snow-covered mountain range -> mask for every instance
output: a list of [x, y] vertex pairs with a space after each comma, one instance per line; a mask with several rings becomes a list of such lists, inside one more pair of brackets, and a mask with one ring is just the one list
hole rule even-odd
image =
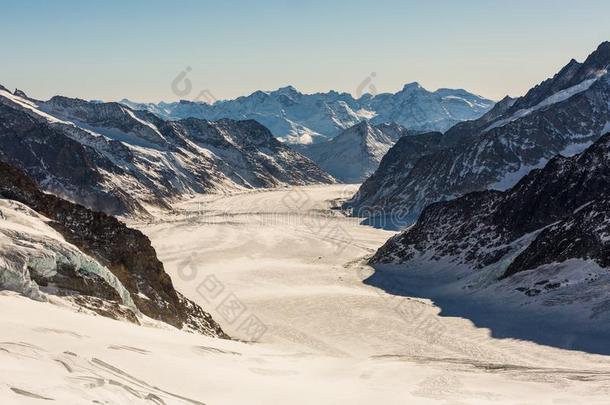
[[227, 118], [239, 120], [254, 119], [270, 129], [275, 136], [291, 143], [300, 143], [305, 144], [319, 142], [335, 137], [344, 130], [364, 120], [370, 120], [371, 124], [395, 123], [416, 131], [444, 131], [460, 121], [477, 119], [493, 107], [494, 102], [461, 89], [442, 89], [430, 92], [417, 83], [409, 83], [398, 93], [366, 94], [356, 99], [351, 94], [332, 91], [325, 93], [303, 94], [291, 86], [268, 92], [259, 91], [233, 100], [217, 101], [211, 104], [184, 100], [172, 103], [137, 103], [125, 99], [120, 102], [136, 110], [146, 110], [164, 119], [180, 119], [190, 117], [212, 120]]
[[392, 264], [435, 280], [438, 286], [456, 295], [472, 294], [490, 297], [497, 302], [501, 296], [503, 305], [521, 305], [539, 304], [542, 308], [536, 310], [543, 314], [553, 306], [572, 307], [573, 322], [588, 321], [599, 324], [600, 318], [609, 319], [608, 293], [610, 258], [610, 134], [606, 134], [580, 154], [567, 158], [559, 155], [550, 160], [543, 169], [533, 170], [513, 187], [503, 192], [493, 190], [470, 193], [451, 201], [434, 203], [425, 209], [416, 224], [389, 240], [370, 260], [375, 265]]
[[383, 159], [377, 171], [364, 183], [359, 191], [346, 205], [357, 211], [374, 212], [382, 214], [399, 211], [401, 216], [420, 212], [425, 206], [436, 201], [451, 199], [469, 192], [488, 188], [507, 190], [532, 169], [541, 167], [556, 154], [574, 155], [589, 146], [610, 128], [610, 76], [607, 69], [610, 64], [610, 42], [605, 42], [582, 63], [572, 60], [552, 78], [531, 89], [526, 95], [515, 100], [506, 98], [480, 119], [458, 124], [442, 135], [431, 135], [431, 147], [423, 154], [409, 154], [409, 137], [402, 137]]
[[400, 137], [413, 134], [405, 128], [396, 124], [380, 124], [373, 126], [367, 121], [363, 121], [347, 129], [331, 140], [319, 143], [303, 145], [294, 145], [295, 149], [310, 158], [323, 169], [340, 181], [347, 183], [355, 183], [364, 181], [376, 170], [382, 158]]
[[0, 161], [0, 288], [16, 291], [36, 300], [45, 301], [58, 297], [64, 305], [73, 306], [80, 310], [139, 324], [150, 319], [167, 323], [177, 328], [219, 337], [226, 337], [221, 328], [202, 308], [175, 290], [171, 279], [158, 259], [149, 239], [139, 231], [131, 229], [113, 217], [61, 199], [53, 195], [44, 193], [21, 171]]
[[228, 119], [213, 122], [192, 118], [175, 121], [165, 121], [148, 112], [136, 111], [117, 103], [99, 103], [57, 96], [47, 101], [32, 100], [18, 90], [13, 93], [0, 86], [0, 157], [25, 171], [39, 183], [43, 189], [96, 210], [115, 215], [147, 215], [147, 206], [165, 207], [176, 198], [203, 192], [220, 192], [253, 188], [335, 182], [333, 178], [307, 158], [282, 144], [264, 127], [255, 121], [235, 121]]

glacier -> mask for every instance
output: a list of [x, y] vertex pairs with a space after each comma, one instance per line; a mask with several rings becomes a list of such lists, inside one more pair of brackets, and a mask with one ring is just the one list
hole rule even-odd
[[129, 292], [110, 270], [66, 241], [61, 234], [56, 231], [48, 224], [49, 220], [35, 212], [25, 205], [15, 201], [6, 199], [0, 199], [0, 288], [12, 290], [39, 301], [47, 301], [47, 295], [32, 278], [32, 274], [45, 279], [51, 279], [57, 272], [57, 268], [61, 265], [69, 265], [78, 271], [101, 277], [105, 281], [116, 291], [121, 298], [124, 305], [139, 314]]

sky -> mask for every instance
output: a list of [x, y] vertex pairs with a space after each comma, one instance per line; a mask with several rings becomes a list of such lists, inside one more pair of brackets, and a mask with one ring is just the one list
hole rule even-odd
[[497, 100], [506, 95], [518, 96], [556, 72], [573, 58], [581, 61], [602, 42], [610, 39], [610, 2], [606, 0], [466, 1], [350, 0], [268, 0], [164, 1], [124, 0], [88, 1], [0, 0], [0, 37], [2, 41], [2, 60], [0, 64], [0, 83], [9, 89], [18, 88], [35, 98], [46, 99], [56, 94], [109, 101], [127, 98], [136, 101], [156, 102], [183, 99], [230, 99], [259, 90], [272, 90], [289, 84], [306, 93], [334, 90], [358, 94], [363, 91], [396, 92], [406, 83], [417, 81], [430, 91], [441, 87], [460, 88]]

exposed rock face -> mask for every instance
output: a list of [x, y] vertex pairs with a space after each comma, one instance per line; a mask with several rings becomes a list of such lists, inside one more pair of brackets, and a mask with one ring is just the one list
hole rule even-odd
[[413, 135], [406, 129], [396, 124], [381, 124], [373, 127], [368, 121], [364, 121], [348, 129], [329, 141], [309, 145], [295, 146], [297, 150], [310, 158], [323, 169], [342, 182], [351, 183], [361, 182], [371, 175], [377, 168], [381, 160], [395, 142], [402, 136]]
[[606, 241], [610, 233], [610, 200], [605, 199], [593, 201], [557, 224], [543, 230], [538, 236], [511, 264], [502, 276], [509, 277], [517, 273], [542, 266], [546, 264], [561, 263], [573, 258], [594, 259], [601, 267], [606, 268], [610, 267], [610, 247]]
[[[124, 190], [118, 187], [112, 190], [106, 182], [108, 178], [120, 178], [126, 175], [125, 170], [115, 164], [106, 156], [98, 152], [92, 147], [74, 140], [59, 128], [38, 120], [24, 112], [0, 103], [0, 156], [6, 161], [22, 169], [39, 182], [44, 189], [68, 199], [79, 202], [95, 210], [103, 211], [113, 214], [122, 214], [129, 213], [140, 214], [146, 212], [141, 204]], [[117, 142], [115, 146], [122, 148]]]
[[166, 119], [180, 119], [190, 117], [212, 120], [225, 118], [238, 119], [254, 119], [269, 128], [274, 135], [292, 143], [308, 144], [327, 141], [363, 120], [370, 120], [372, 125], [395, 123], [417, 131], [444, 131], [460, 121], [476, 119], [488, 111], [493, 105], [492, 101], [460, 89], [440, 89], [434, 92], [427, 91], [416, 82], [404, 86], [402, 90], [394, 94], [386, 93], [375, 95], [365, 94], [356, 99], [349, 94], [332, 91], [327, 93], [303, 94], [290, 86], [269, 92], [258, 91], [248, 96], [226, 101], [217, 101], [211, 104], [202, 102], [193, 102], [184, 100], [174, 103], [144, 104], [124, 100], [120, 102], [136, 110], [146, 110]]
[[[384, 158], [375, 175], [365, 182], [360, 191], [346, 206], [358, 211], [377, 212], [389, 212], [396, 210], [417, 214], [430, 203], [451, 199], [469, 192], [487, 189], [507, 190], [532, 169], [541, 167], [556, 154], [572, 155], [582, 151], [609, 129], [610, 115], [610, 75], [606, 72], [610, 61], [610, 43], [604, 43], [583, 63], [572, 61], [555, 76], [534, 88], [524, 96], [516, 100], [504, 99], [491, 111], [478, 120], [458, 124], [445, 133], [439, 141], [441, 147], [436, 151], [406, 161], [402, 155], [391, 150]], [[402, 139], [393, 147], [398, 150], [406, 140]]]
[[63, 291], [77, 292], [81, 297], [75, 298], [75, 302], [101, 313], [113, 313], [112, 306], [131, 301], [142, 314], [180, 328], [215, 336], [226, 336], [210, 315], [176, 291], [169, 276], [164, 270], [163, 265], [157, 258], [155, 251], [148, 238], [139, 231], [131, 229], [116, 219], [103, 213], [92, 211], [80, 205], [74, 204], [52, 195], [41, 192], [33, 181], [28, 178], [19, 170], [0, 161], [0, 196], [24, 204], [52, 221], [48, 223], [69, 242], [111, 271], [129, 293], [127, 297], [119, 297], [114, 289], [94, 274], [84, 272], [69, 266], [58, 266], [56, 275], [51, 278], [33, 274], [34, 281], [51, 284]]
[[504, 192], [496, 191], [474, 192], [451, 201], [435, 203], [426, 208], [415, 225], [389, 240], [371, 259], [371, 263], [394, 263], [409, 267], [418, 262], [427, 262], [429, 268], [442, 267], [444, 262], [458, 274], [474, 275], [491, 283], [523, 273], [535, 278], [538, 271], [553, 274], [553, 278], [562, 281], [552, 289], [571, 285], [567, 277], [560, 269], [570, 260], [593, 261], [601, 268], [610, 267], [610, 134], [606, 134], [582, 153], [570, 158], [559, 156], [554, 158], [542, 169], [534, 170], [512, 188]]
[[166, 207], [175, 199], [195, 193], [214, 192], [286, 185], [300, 185], [320, 183], [331, 183], [335, 180], [307, 158], [277, 141], [266, 128], [253, 121], [239, 121], [225, 120], [211, 122], [194, 119], [166, 122], [149, 113], [133, 111], [117, 103], [90, 102], [58, 96], [44, 102], [23, 98], [0, 89], [0, 157], [25, 171], [40, 184], [43, 189], [96, 210], [115, 215], [147, 215], [147, 205]]
[[376, 207], [380, 202], [372, 198], [377, 196], [378, 190], [393, 189], [397, 178], [403, 173], [412, 171], [415, 164], [421, 160], [422, 164], [426, 161], [425, 157], [436, 153], [444, 149], [442, 132], [428, 133], [402, 137], [397, 142], [383, 157], [377, 169], [362, 185], [355, 196], [344, 205], [346, 207], [355, 209], [354, 213], [358, 215], [367, 216], [383, 213], [376, 210], [370, 210], [369, 207]]

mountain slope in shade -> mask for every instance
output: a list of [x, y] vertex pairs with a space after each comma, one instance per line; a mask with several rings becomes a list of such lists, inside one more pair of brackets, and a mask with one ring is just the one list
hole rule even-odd
[[18, 170], [0, 161], [0, 288], [14, 290], [35, 299], [44, 300], [49, 295], [60, 295], [78, 306], [105, 316], [138, 323], [142, 315], [167, 323], [178, 328], [214, 336], [227, 337], [217, 323], [200, 307], [175, 290], [169, 276], [158, 259], [149, 239], [139, 231], [129, 228], [115, 218], [66, 201], [39, 190], [36, 184]]
[[310, 158], [323, 169], [340, 181], [348, 183], [355, 183], [363, 181], [375, 171], [383, 157], [399, 138], [405, 135], [412, 135], [405, 128], [395, 124], [381, 124], [373, 127], [368, 121], [364, 121], [348, 129], [329, 141], [309, 145], [295, 146], [297, 150]]
[[224, 118], [239, 119], [254, 119], [269, 128], [274, 135], [291, 143], [305, 144], [325, 141], [338, 135], [343, 131], [364, 120], [370, 120], [371, 124], [396, 123], [411, 129], [421, 131], [444, 131], [459, 122], [478, 118], [492, 108], [494, 102], [461, 89], [440, 89], [434, 92], [427, 91], [416, 82], [404, 86], [402, 90], [396, 93], [384, 93], [376, 95], [366, 94], [359, 98], [355, 98], [349, 94], [332, 91], [326, 93], [304, 94], [290, 86], [269, 92], [260, 91], [233, 100], [217, 101], [211, 104], [181, 100], [180, 102], [155, 104], [137, 103], [122, 99], [121, 103], [135, 110], [146, 110], [165, 119], [180, 119], [190, 117], [212, 120]]
[[[400, 154], [389, 152], [383, 160], [378, 171], [363, 185], [360, 191], [347, 205], [355, 210], [384, 213], [398, 210], [410, 213], [418, 213], [427, 205], [436, 201], [451, 199], [469, 192], [490, 188], [501, 190], [509, 188], [532, 169], [541, 167], [556, 154], [572, 155], [583, 150], [607, 130], [610, 119], [610, 77], [606, 71], [610, 62], [610, 43], [604, 43], [582, 63], [572, 61], [554, 77], [544, 82], [517, 100], [505, 99], [486, 115], [477, 120], [458, 124], [445, 133], [440, 142], [442, 146], [437, 152], [409, 161], [407, 165], [400, 164], [404, 159]], [[401, 148], [402, 139], [393, 148]]]
[[542, 169], [534, 170], [510, 190], [474, 192], [454, 200], [432, 204], [424, 210], [416, 224], [389, 240], [370, 260], [375, 265], [393, 264], [406, 271], [418, 272], [432, 278], [438, 277], [439, 289], [444, 283], [456, 294], [480, 294], [506, 298], [507, 302], [519, 305], [535, 303], [545, 306], [576, 306], [581, 312], [575, 316], [580, 319], [610, 318], [610, 270], [610, 135], [606, 134], [582, 153], [570, 158], [559, 156], [554, 158]]
[[196, 193], [220, 192], [253, 188], [333, 182], [333, 178], [308, 159], [277, 141], [266, 128], [254, 121], [240, 121], [224, 120], [212, 122], [190, 118], [178, 121], [164, 121], [149, 113], [134, 111], [117, 103], [97, 103], [57, 96], [45, 102], [25, 98], [0, 89], [0, 155], [3, 159], [24, 170], [46, 190], [96, 210], [115, 215], [147, 215], [147, 206], [166, 207], [174, 199]]

